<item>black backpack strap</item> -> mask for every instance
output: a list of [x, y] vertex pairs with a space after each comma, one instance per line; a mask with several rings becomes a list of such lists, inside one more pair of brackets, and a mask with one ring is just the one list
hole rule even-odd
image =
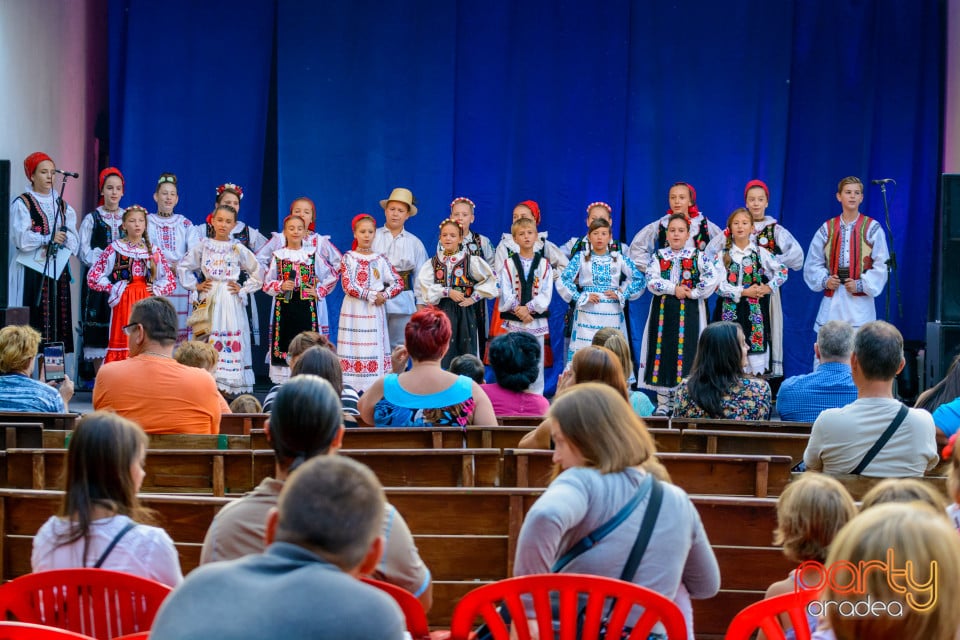
[[651, 476], [653, 484], [650, 498], [638, 535], [624, 569], [620, 577], [621, 580], [632, 582], [641, 560], [649, 543], [662, 504], [663, 492], [662, 483]]
[[131, 530], [137, 526], [137, 523], [131, 521], [126, 524], [117, 534], [110, 543], [93, 566], [93, 568], [100, 568], [104, 562], [120, 540]]
[[858, 475], [868, 466], [893, 435], [903, 422], [908, 413], [908, 407], [902, 402], [900, 408], [894, 419], [883, 433], [866, 454], [851, 474]]

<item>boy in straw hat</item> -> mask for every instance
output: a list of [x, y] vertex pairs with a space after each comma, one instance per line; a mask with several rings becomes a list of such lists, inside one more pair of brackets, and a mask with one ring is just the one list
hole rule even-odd
[[416, 236], [405, 230], [404, 225], [408, 218], [417, 214], [417, 209], [412, 192], [405, 188], [394, 188], [388, 198], [379, 202], [385, 213], [385, 226], [377, 228], [373, 244], [373, 251], [384, 255], [398, 272], [404, 283], [403, 291], [386, 302], [386, 307], [390, 345], [394, 348], [404, 345], [404, 329], [411, 316], [422, 303], [416, 296], [413, 283], [420, 268], [428, 259], [424, 245]]

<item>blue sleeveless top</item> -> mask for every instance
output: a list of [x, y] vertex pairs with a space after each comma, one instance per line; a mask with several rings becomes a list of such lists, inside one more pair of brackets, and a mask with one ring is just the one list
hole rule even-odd
[[437, 393], [421, 395], [408, 392], [399, 385], [398, 374], [389, 374], [384, 378], [383, 397], [374, 407], [374, 424], [378, 427], [417, 426], [466, 426], [471, 420], [475, 407], [475, 402], [472, 394], [473, 382], [470, 378], [461, 375], [451, 386]]

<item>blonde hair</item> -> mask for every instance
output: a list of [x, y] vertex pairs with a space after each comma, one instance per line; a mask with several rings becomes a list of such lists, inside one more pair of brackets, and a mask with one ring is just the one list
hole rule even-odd
[[219, 360], [219, 354], [215, 348], [209, 343], [195, 340], [186, 341], [179, 346], [174, 354], [174, 358], [177, 362], [186, 366], [208, 370], [216, 366]]
[[262, 413], [262, 406], [259, 400], [254, 396], [250, 394], [244, 394], [235, 398], [229, 405], [231, 412], [238, 413]]
[[520, 218], [512, 223], [511, 228], [511, 236], [515, 237], [518, 231], [524, 228], [531, 228], [537, 231], [537, 225], [535, 221], [531, 219], [527, 218]]
[[554, 420], [565, 437], [583, 456], [585, 466], [595, 468], [602, 473], [620, 472], [629, 467], [635, 467], [646, 463], [656, 452], [655, 444], [644, 423], [634, 412], [622, 395], [606, 384], [587, 382], [573, 386], [555, 401], [548, 413], [548, 418]]
[[25, 370], [37, 356], [39, 345], [41, 341], [41, 334], [30, 326], [24, 325], [9, 325], [0, 330], [0, 373], [17, 373]]
[[[910, 589], [905, 597], [890, 587], [887, 571], [864, 571], [862, 600], [897, 602], [902, 604], [902, 615], [842, 615], [839, 606], [826, 606], [826, 615], [837, 640], [852, 640], [862, 638], [896, 638], [900, 640], [953, 640], [960, 625], [960, 607], [956, 606], [960, 591], [960, 536], [944, 516], [923, 503], [889, 503], [876, 506], [857, 516], [840, 531], [831, 546], [826, 567], [833, 567], [845, 561], [862, 568], [864, 562], [878, 561], [885, 564], [892, 558], [901, 571], [907, 561], [913, 565], [908, 570], [920, 586], [933, 579], [930, 594]], [[819, 598], [824, 602], [849, 600], [852, 594], [837, 594], [829, 583]], [[835, 584], [844, 584], [850, 580], [849, 571], [835, 571]], [[926, 610], [917, 611], [909, 605], [912, 593], [915, 607]], [[938, 576], [930, 575], [934, 565]]]
[[846, 185], [855, 185], [859, 186], [862, 194], [863, 190], [863, 183], [858, 177], [854, 176], [849, 176], [844, 178], [838, 183], [837, 192], [838, 194], [842, 193], [843, 189]]
[[889, 478], [880, 482], [870, 489], [862, 498], [861, 512], [880, 504], [897, 502], [901, 503], [920, 502], [926, 503], [935, 509], [945, 513], [948, 504], [945, 496], [926, 483], [914, 478]]
[[777, 528], [774, 533], [774, 544], [782, 545], [784, 556], [797, 563], [810, 560], [824, 561], [831, 543], [839, 530], [857, 515], [857, 508], [849, 492], [834, 478], [818, 473], [806, 473], [786, 487], [777, 504]]
[[615, 354], [620, 364], [623, 371], [625, 381], [628, 380], [633, 373], [633, 364], [629, 344], [622, 332], [614, 328], [602, 328], [595, 335], [592, 344], [595, 346], [601, 346], [606, 348]]

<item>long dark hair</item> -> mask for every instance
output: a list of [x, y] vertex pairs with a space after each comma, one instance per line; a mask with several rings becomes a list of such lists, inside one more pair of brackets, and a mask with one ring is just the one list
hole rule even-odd
[[112, 413], [99, 411], [84, 416], [72, 434], [68, 449], [64, 485], [65, 492], [59, 514], [74, 524], [58, 542], [58, 546], [84, 539], [83, 559], [85, 564], [89, 543], [93, 509], [98, 506], [141, 522], [153, 522], [152, 512], [140, 506], [131, 472], [132, 465], [139, 464], [139, 457], [149, 443], [145, 433], [136, 423]]
[[916, 401], [914, 407], [920, 409], [924, 409], [931, 413], [940, 406], [960, 397], [960, 354], [952, 362], [946, 374], [942, 380], [919, 396]]
[[[328, 451], [342, 424], [342, 408], [339, 395], [328, 381], [315, 375], [296, 375], [282, 385], [272, 405], [269, 426], [270, 439], [279, 465], [291, 471], [310, 458]], [[318, 346], [311, 349], [323, 349]]]
[[726, 320], [708, 325], [700, 336], [696, 353], [687, 385], [687, 389], [691, 400], [713, 418], [723, 418], [722, 398], [729, 389], [737, 384], [743, 374], [742, 349], [740, 343], [740, 335], [742, 330], [738, 324]]
[[339, 396], [343, 390], [342, 369], [340, 361], [329, 342], [324, 346], [316, 345], [309, 348], [300, 355], [291, 370], [291, 376], [306, 374], [318, 376], [330, 382]]

